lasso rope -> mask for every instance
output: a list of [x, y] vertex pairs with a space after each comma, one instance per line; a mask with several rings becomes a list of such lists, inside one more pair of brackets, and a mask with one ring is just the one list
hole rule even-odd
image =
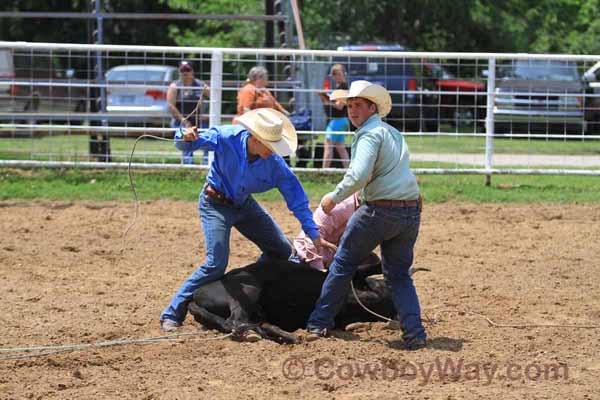
[[[164, 141], [183, 142], [186, 140], [180, 139], [170, 139], [153, 135], [144, 134], [135, 139], [128, 161], [128, 175], [130, 183], [130, 186], [134, 196], [135, 210], [133, 219], [126, 228], [122, 236], [122, 243], [120, 251], [121, 255], [124, 252], [126, 236], [135, 224], [139, 214], [139, 200], [133, 179], [131, 165], [136, 146], [141, 139], [146, 138], [150, 138]], [[182, 124], [189, 119], [192, 114], [195, 114], [201, 104], [202, 99], [202, 95], [201, 95], [194, 109], [186, 116], [181, 121]], [[196, 115], [196, 125], [198, 122], [198, 115]]]
[[[485, 320], [491, 326], [497, 328], [513, 328], [517, 329], [538, 328], [560, 328], [583, 329], [600, 329], [600, 325], [556, 324], [552, 323], [546, 324], [507, 324], [495, 322], [485, 315], [481, 313], [476, 312], [466, 309], [459, 309], [458, 306], [437, 311], [434, 315], [432, 319], [428, 317], [428, 321], [433, 325], [437, 324], [440, 320], [437, 316], [444, 313], [453, 313], [477, 316]], [[354, 297], [362, 308], [373, 315], [387, 322], [394, 322], [394, 320], [379, 314], [371, 310], [362, 303], [356, 291], [352, 281], [351, 282], [351, 286]]]
[[[201, 336], [201, 332], [193, 333], [180, 333], [156, 337], [136, 339], [123, 339], [101, 342], [70, 345], [42, 346], [23, 347], [11, 348], [0, 348], [0, 354], [38, 352], [33, 354], [20, 354], [16, 355], [0, 356], [0, 361], [30, 358], [46, 356], [75, 351], [85, 350], [95, 348], [102, 348], [126, 345], [135, 344], [150, 344], [178, 340], [183, 337]], [[211, 341], [224, 339], [233, 335], [233, 333], [209, 338], [191, 339], [195, 341]]]

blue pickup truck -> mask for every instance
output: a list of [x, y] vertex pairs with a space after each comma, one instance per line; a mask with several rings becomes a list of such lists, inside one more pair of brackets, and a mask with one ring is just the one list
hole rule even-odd
[[[428, 93], [427, 89], [434, 89], [423, 86], [428, 82], [421, 78], [421, 72], [416, 70], [420, 64], [417, 60], [406, 58], [370, 57], [333, 57], [332, 62], [342, 64], [346, 68], [348, 83], [358, 80], [365, 80], [382, 85], [388, 89], [392, 97], [393, 105], [391, 113], [387, 118], [387, 122], [395, 126], [402, 131], [425, 131], [430, 132], [438, 130], [439, 117], [438, 112], [438, 97], [432, 93]], [[338, 47], [337, 51], [366, 51], [389, 52], [405, 52], [405, 48], [397, 44], [370, 44], [365, 45], [351, 45]], [[325, 82], [323, 86], [332, 85], [332, 82]]]

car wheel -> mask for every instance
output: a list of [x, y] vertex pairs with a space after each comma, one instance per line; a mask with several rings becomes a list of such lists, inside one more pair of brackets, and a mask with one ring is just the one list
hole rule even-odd
[[494, 125], [494, 133], [497, 134], [501, 134], [510, 133], [510, 123], [504, 122], [495, 122]]
[[600, 134], [600, 116], [595, 116], [594, 118], [588, 121], [587, 120], [587, 124], [586, 133], [588, 134], [595, 135]]
[[437, 132], [439, 129], [439, 121], [436, 119], [432, 118], [428, 118], [424, 120], [422, 120], [421, 125], [422, 128], [421, 131], [426, 132]]

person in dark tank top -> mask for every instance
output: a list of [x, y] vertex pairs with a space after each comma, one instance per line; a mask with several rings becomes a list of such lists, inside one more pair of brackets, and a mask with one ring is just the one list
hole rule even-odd
[[[167, 100], [169, 104], [169, 110], [172, 116], [171, 127], [177, 129], [181, 127], [186, 128], [196, 126], [201, 126], [201, 119], [202, 99], [209, 97], [209, 87], [205, 83], [194, 76], [194, 71], [191, 65], [188, 61], [181, 61], [179, 68], [180, 78], [176, 81], [171, 83], [167, 92]], [[193, 164], [193, 152], [188, 153], [182, 153], [182, 163], [187, 164]]]

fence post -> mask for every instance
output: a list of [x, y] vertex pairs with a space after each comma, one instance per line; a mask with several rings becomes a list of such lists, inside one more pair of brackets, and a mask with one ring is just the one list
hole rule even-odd
[[[495, 100], [495, 78], [496, 58], [490, 58], [488, 65], [487, 89], [486, 120], [486, 134], [485, 157], [485, 170], [491, 170], [493, 166], [493, 151], [494, 129], [494, 116], [493, 111]], [[487, 173], [485, 186], [491, 186], [491, 173]]]
[[[101, 162], [110, 162], [112, 158], [110, 146], [110, 137], [108, 133], [102, 132], [90, 136], [90, 155]], [[99, 49], [96, 53], [96, 82], [101, 85], [98, 92], [95, 92], [98, 96], [97, 100], [93, 99], [90, 101], [98, 101], [97, 107], [97, 111], [105, 116], [107, 106], [106, 89], [104, 86], [104, 76], [102, 61], [102, 53]], [[96, 29], [93, 34], [94, 38], [94, 43], [99, 45], [103, 44], [103, 21], [101, 0], [92, 0], [93, 13], [96, 17], [97, 24]], [[99, 122], [104, 127], [108, 126], [108, 121], [104, 119]]]
[[[222, 82], [223, 60], [223, 53], [218, 50], [212, 52], [211, 57], [211, 68], [210, 91], [209, 125], [209, 127], [221, 125], [222, 97]], [[212, 162], [214, 157], [212, 150], [209, 154], [209, 166]]]

